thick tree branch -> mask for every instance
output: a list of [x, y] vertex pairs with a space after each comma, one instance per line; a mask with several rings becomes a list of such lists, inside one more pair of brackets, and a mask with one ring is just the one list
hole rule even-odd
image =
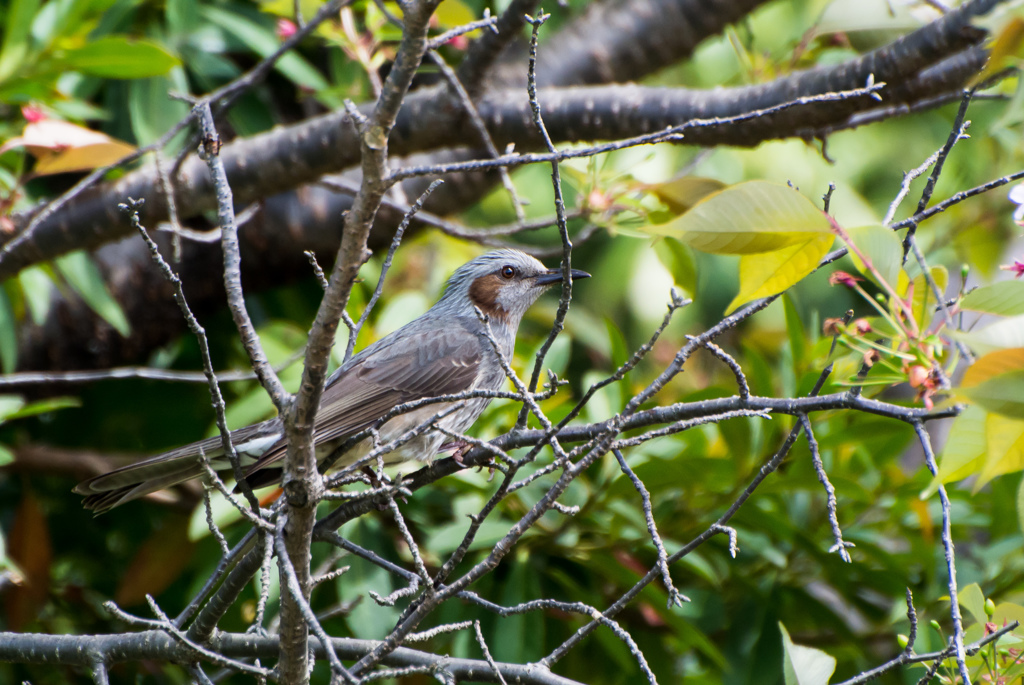
[[[56, 635], [13, 633], [0, 633], [0, 661], [16, 661], [21, 663], [56, 664], [93, 668], [96, 663], [109, 665], [130, 661], [154, 660], [183, 663], [194, 659], [194, 654], [165, 632], [157, 630], [107, 635]], [[500, 678], [487, 660], [458, 659], [400, 647], [381, 662], [388, 667], [427, 666], [448, 673], [457, 679], [478, 682], [500, 682]], [[280, 649], [277, 637], [234, 633], [220, 633], [205, 644], [208, 648], [230, 658], [274, 658]], [[498, 663], [493, 664], [507, 681], [533, 685], [580, 685], [575, 681], [558, 676], [544, 668], [533, 665]], [[333, 637], [329, 642], [340, 659], [357, 660], [378, 645], [375, 641]], [[327, 654], [322, 644], [314, 637], [307, 646], [316, 660], [326, 660]]]
[[[576, 91], [572, 89], [542, 93], [549, 132], [554, 140], [565, 142], [619, 137], [657, 129], [669, 117], [672, 123], [762, 109], [803, 96], [853, 89], [870, 82], [886, 82], [887, 88], [882, 94], [889, 104], [900, 102], [916, 89], [905, 90], [920, 76], [934, 88], [929, 97], [951, 89], [946, 73], [938, 84], [926, 78], [926, 69], [981, 42], [985, 34], [969, 25], [970, 20], [989, 11], [1000, 0], [972, 0], [939, 20], [877, 50], [843, 64], [793, 73], [766, 84], [706, 92], [680, 89]], [[332, 113], [225, 146], [222, 156], [238, 201], [245, 203], [280, 191], [283, 183], [295, 187], [357, 163], [359, 142], [348, 113]], [[109, 209], [112, 202], [127, 196], [145, 198], [152, 212], [166, 212], [153, 166], [129, 174], [115, 184], [92, 188], [39, 226], [32, 241], [0, 259], [0, 280], [31, 264], [80, 247], [93, 247], [128, 232], [124, 222]], [[391, 154], [401, 155], [463, 144], [464, 111], [450, 107], [442, 89], [434, 87], [407, 98], [391, 139]], [[857, 113], [874, 109], [878, 103], [867, 97], [862, 100], [816, 106], [732, 132], [686, 141], [704, 145], [728, 143], [751, 145], [764, 140], [840, 124]], [[524, 92], [516, 88], [486, 95], [478, 103], [479, 111], [498, 146], [513, 142], [522, 150], [540, 146]], [[189, 158], [176, 179], [176, 202], [181, 216], [193, 216], [213, 207], [213, 192], [200, 160]], [[585, 111], [589, 104], [606, 107], [582, 119], [566, 116], [571, 111]], [[966, 63], [979, 69], [983, 53]], [[959, 88], [972, 72], [964, 73], [954, 87]]]
[[427, 49], [428, 22], [440, 0], [420, 0], [405, 6], [403, 36], [395, 61], [369, 118], [364, 118], [351, 107], [351, 121], [358, 134], [363, 177], [361, 185], [345, 218], [341, 242], [332, 272], [309, 336], [300, 391], [285, 415], [285, 432], [288, 443], [282, 484], [286, 502], [282, 535], [287, 555], [278, 555], [283, 577], [294, 573], [299, 596], [287, 593], [282, 594], [280, 634], [282, 638], [279, 677], [287, 683], [309, 682], [306, 646], [310, 627], [302, 610], [311, 593], [310, 546], [316, 511], [323, 489], [314, 451], [312, 430], [327, 376], [328, 359], [339, 323], [360, 268], [371, 256], [367, 244], [375, 216], [387, 189], [389, 139], [397, 116]]

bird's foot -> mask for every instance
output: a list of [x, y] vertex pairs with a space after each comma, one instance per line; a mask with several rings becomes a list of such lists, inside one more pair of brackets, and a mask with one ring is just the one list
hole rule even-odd
[[443, 444], [439, 451], [447, 451], [452, 450], [452, 457], [459, 466], [465, 468], [466, 465], [463, 458], [473, 447], [473, 445], [463, 440], [459, 440]]
[[[362, 472], [366, 475], [369, 480], [370, 484], [373, 489], [378, 489], [391, 483], [385, 474], [378, 475], [376, 471], [368, 465], [362, 466]], [[378, 511], [385, 511], [389, 508], [387, 502], [377, 502], [376, 507]], [[404, 503], [405, 501], [404, 497], [400, 497]]]

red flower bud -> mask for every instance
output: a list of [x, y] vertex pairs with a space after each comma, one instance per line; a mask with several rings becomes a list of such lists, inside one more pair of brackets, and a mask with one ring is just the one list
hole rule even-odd
[[829, 281], [830, 285], [835, 285], [840, 284], [850, 288], [854, 287], [855, 283], [864, 280], [860, 278], [843, 271], [837, 271], [830, 274]]

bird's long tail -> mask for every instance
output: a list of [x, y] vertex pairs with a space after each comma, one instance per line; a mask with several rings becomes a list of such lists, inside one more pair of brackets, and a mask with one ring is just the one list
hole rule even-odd
[[[86, 508], [101, 513], [127, 502], [200, 476], [205, 472], [201, 460], [204, 454], [208, 457], [214, 470], [218, 471], [228, 467], [228, 461], [224, 454], [220, 436], [211, 438], [190, 444], [117, 469], [82, 482], [74, 488], [74, 492], [85, 496], [83, 504]], [[232, 441], [245, 466], [250, 464], [281, 439], [280, 423], [277, 418], [231, 432]]]

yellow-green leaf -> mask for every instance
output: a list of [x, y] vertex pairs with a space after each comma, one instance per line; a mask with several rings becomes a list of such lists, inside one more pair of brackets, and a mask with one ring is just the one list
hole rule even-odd
[[671, 274], [675, 282], [679, 286], [691, 297], [696, 295], [697, 285], [696, 261], [692, 249], [686, 244], [674, 239], [657, 240], [654, 249], [659, 259]]
[[[910, 281], [906, 272], [901, 270], [898, 275], [898, 282], [897, 291], [905, 298], [911, 294], [910, 303], [911, 311], [920, 331], [926, 329], [935, 314], [938, 303], [931, 288], [924, 275], [920, 274]], [[944, 266], [935, 266], [930, 269], [930, 275], [935, 282], [940, 292], [944, 292], [948, 281], [948, 273]]]
[[1024, 607], [1018, 604], [1010, 603], [1000, 603], [995, 608], [993, 615], [990, 620], [998, 626], [1002, 626], [1013, 621], [1017, 621], [1024, 625]]
[[813, 203], [795, 190], [785, 185], [761, 181], [751, 181], [733, 186], [707, 196], [682, 216], [666, 224], [646, 227], [647, 232], [678, 238], [698, 250], [719, 254], [748, 255], [776, 251], [795, 245], [803, 245], [814, 239], [832, 235], [828, 219]]
[[180, 64], [180, 60], [159, 44], [146, 40], [138, 40], [124, 36], [107, 36], [93, 40], [81, 47], [67, 52], [64, 56], [68, 69], [103, 78], [124, 79], [143, 78], [167, 73], [171, 68]]
[[1017, 508], [1018, 523], [1022, 533], [1024, 530], [1024, 480], [1023, 478], [1018, 489], [1016, 502]]
[[787, 294], [782, 297], [784, 306], [787, 334], [790, 343], [793, 361], [795, 367], [799, 367], [804, 361], [806, 357], [806, 342], [803, 324], [795, 304], [791, 296]]
[[727, 186], [717, 179], [688, 176], [652, 186], [649, 189], [676, 214], [681, 214], [689, 210], [700, 201], [712, 193], [720, 191]]
[[1018, 471], [1024, 469], [1024, 420], [1016, 419], [992, 413], [986, 418], [986, 451], [985, 462], [973, 488], [973, 492], [978, 492], [984, 485], [997, 476]]
[[961, 299], [960, 307], [964, 309], [1005, 316], [1014, 316], [1024, 314], [1024, 281], [1018, 280], [1008, 280], [980, 287], [967, 294]]
[[983, 70], [974, 76], [969, 83], [972, 87], [992, 77], [996, 73], [1010, 66], [1015, 66], [1016, 60], [1024, 56], [1024, 19], [1018, 16], [1009, 16], [1004, 24], [998, 27], [994, 38], [989, 45], [989, 53], [988, 60]]
[[997, 350], [1003, 349], [1024, 347], [1024, 315], [1003, 319], [982, 329], [967, 332], [959, 331], [949, 331], [950, 336], [965, 343], [981, 356]]
[[444, 0], [438, 6], [434, 14], [434, 16], [440, 26], [446, 29], [454, 28], [468, 24], [474, 21], [478, 18], [475, 12], [464, 3], [459, 0]]
[[757, 299], [777, 294], [784, 291], [802, 279], [813, 271], [830, 248], [834, 238], [830, 232], [813, 237], [809, 240], [770, 253], [741, 256], [739, 266], [740, 290], [728, 307], [726, 313], [734, 311], [738, 306]]
[[893, 230], [879, 225], [860, 227], [846, 230], [857, 250], [850, 250], [850, 255], [859, 272], [877, 282], [875, 275], [865, 262], [858, 256], [857, 252], [863, 255], [884, 281], [893, 287], [897, 284], [902, 262], [902, 242]]
[[1024, 418], [1024, 351], [1024, 347], [993, 352], [986, 355], [967, 371], [958, 390], [959, 394], [980, 405], [989, 411], [1016, 418]]
[[6, 5], [3, 38], [0, 42], [0, 82], [17, 73], [19, 66], [24, 67], [25, 58], [31, 49], [31, 29], [33, 20], [40, 5], [40, 0], [16, 0]]
[[26, 403], [23, 397], [16, 395], [0, 395], [0, 423], [4, 422], [10, 417], [16, 414]]
[[32, 266], [21, 271], [18, 275], [18, 281], [32, 320], [37, 326], [42, 325], [48, 315], [51, 301], [50, 297], [53, 290], [53, 284], [46, 270], [39, 266]]
[[977, 623], [985, 623], [987, 619], [984, 609], [985, 599], [983, 592], [977, 583], [973, 583], [959, 590], [957, 597], [959, 605], [968, 611]]
[[994, 351], [982, 357], [966, 370], [961, 381], [961, 387], [967, 388], [980, 385], [1003, 374], [1015, 371], [1024, 370], [1024, 347]]
[[965, 478], [978, 472], [982, 465], [986, 454], [986, 411], [974, 405], [967, 407], [953, 422], [947, 441], [939, 462], [937, 475], [921, 495], [922, 499], [929, 497], [937, 491], [939, 485]]

